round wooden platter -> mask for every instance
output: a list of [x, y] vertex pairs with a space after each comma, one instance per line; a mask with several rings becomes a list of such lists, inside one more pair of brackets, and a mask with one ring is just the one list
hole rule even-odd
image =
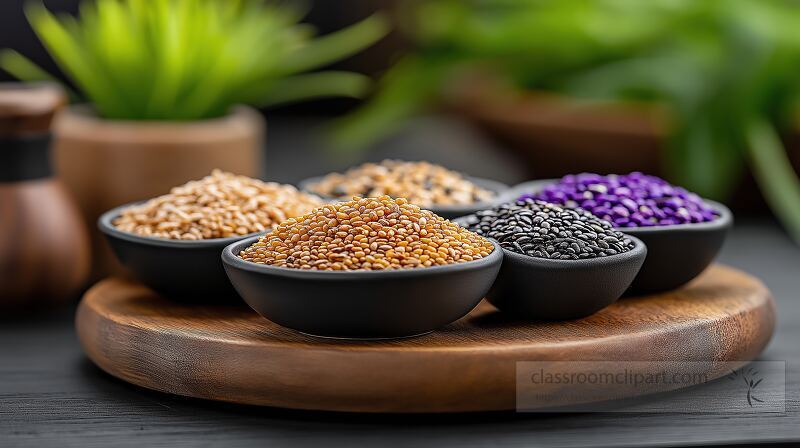
[[[185, 396], [238, 403], [302, 409], [369, 412], [453, 412], [515, 409], [516, 367], [517, 361], [745, 361], [754, 359], [768, 343], [774, 329], [775, 309], [769, 292], [759, 280], [731, 268], [715, 265], [686, 287], [670, 293], [624, 299], [588, 318], [564, 322], [514, 322], [484, 302], [463, 319], [428, 335], [400, 340], [372, 341], [331, 340], [312, 337], [275, 325], [246, 308], [180, 305], [163, 299], [139, 284], [114, 278], [102, 281], [86, 292], [76, 315], [78, 336], [88, 356], [107, 373], [139, 386]], [[713, 378], [728, 373], [722, 370], [710, 373]]]

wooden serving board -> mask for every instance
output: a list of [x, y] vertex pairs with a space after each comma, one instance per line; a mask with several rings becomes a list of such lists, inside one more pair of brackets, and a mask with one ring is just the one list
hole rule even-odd
[[[453, 412], [515, 409], [516, 361], [745, 361], [754, 359], [768, 343], [774, 329], [775, 311], [770, 294], [760, 281], [739, 271], [716, 264], [684, 289], [665, 294], [626, 298], [588, 318], [564, 322], [514, 322], [485, 303], [454, 324], [422, 337], [387, 341], [358, 341], [322, 339], [300, 334], [267, 321], [245, 307], [186, 306], [167, 301], [137, 283], [114, 278], [101, 281], [86, 293], [76, 315], [77, 331], [86, 353], [98, 366], [114, 376], [143, 387], [185, 396], [239, 403], [304, 409], [370, 412]], [[728, 373], [714, 371], [712, 378]]]

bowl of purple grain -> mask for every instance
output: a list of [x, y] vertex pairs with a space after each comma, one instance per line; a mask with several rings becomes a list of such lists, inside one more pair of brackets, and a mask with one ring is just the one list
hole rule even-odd
[[646, 244], [648, 252], [645, 262], [627, 294], [631, 295], [669, 291], [687, 284], [703, 272], [716, 257], [733, 222], [733, 215], [727, 207], [720, 203], [703, 198], [681, 187], [673, 185], [658, 177], [637, 172], [622, 175], [603, 175], [588, 173], [569, 175], [557, 180], [544, 180], [528, 182], [514, 187], [520, 198], [529, 198], [548, 202], [571, 208], [581, 208], [611, 223], [613, 227], [620, 231], [638, 238]]

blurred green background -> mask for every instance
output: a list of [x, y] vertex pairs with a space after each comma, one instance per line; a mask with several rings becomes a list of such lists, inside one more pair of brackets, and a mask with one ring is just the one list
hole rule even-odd
[[[220, 99], [205, 99], [185, 90], [180, 113], [168, 110], [140, 117], [152, 119], [192, 119], [223, 114], [229, 103], [246, 102], [266, 110], [273, 130], [283, 117], [306, 118], [322, 151], [300, 169], [326, 171], [387, 155], [384, 148], [425, 117], [440, 116], [469, 125], [481, 147], [480, 163], [466, 164], [459, 159], [476, 157], [473, 151], [458, 155], [458, 131], [436, 135], [442, 141], [421, 152], [433, 160], [460, 169], [486, 169], [494, 176], [511, 183], [526, 178], [552, 177], [578, 171], [621, 172], [640, 170], [661, 175], [704, 196], [728, 202], [740, 211], [761, 212], [765, 203], [796, 239], [800, 239], [800, 184], [796, 174], [800, 159], [797, 125], [800, 55], [800, 2], [793, 0], [481, 0], [340, 1], [279, 2], [299, 14], [288, 22], [303, 20], [302, 28], [262, 28], [264, 21], [235, 19], [228, 26], [239, 42], [227, 49], [214, 47], [214, 41], [195, 31], [196, 41], [182, 41], [175, 54], [196, 51], [200, 62], [205, 55], [227, 55], [233, 49], [243, 63], [259, 63], [259, 78], [239, 80], [237, 70], [222, 70], [208, 86], [215, 95], [231, 85], [246, 87]], [[104, 35], [105, 51], [114, 56], [108, 66], [129, 78], [120, 95], [91, 93], [103, 84], [104, 74], [62, 75], [68, 55], [54, 65], [23, 13], [25, 2], [14, 0], [0, 3], [0, 48], [10, 48], [72, 85], [78, 97], [90, 97], [106, 118], [127, 118], [118, 104], [130, 106], [137, 97], [137, 72], [146, 64], [138, 61], [123, 69], [114, 57], [135, 51], [141, 37], [161, 48], [173, 42], [167, 32], [132, 26], [127, 34], [112, 26], [103, 33], [102, 22], [85, 39]], [[322, 36], [336, 31], [345, 36], [301, 64], [289, 49], [306, 44], [311, 26]], [[7, 55], [4, 66], [19, 75], [37, 75], [31, 65]], [[48, 10], [78, 13], [78, 0], [44, 1]], [[46, 22], [28, 2], [28, 15], [47, 42]], [[220, 65], [174, 62], [175, 66], [196, 74]], [[188, 2], [160, 2], [165, 29], [169, 29], [170, 10]], [[361, 22], [380, 10], [391, 31], [385, 38], [381, 23]], [[274, 107], [275, 103], [332, 95], [344, 97]], [[297, 84], [284, 82], [297, 72], [310, 70]], [[59, 38], [50, 36], [49, 50], [60, 45]], [[446, 158], [435, 155], [436, 146], [445, 147]]]

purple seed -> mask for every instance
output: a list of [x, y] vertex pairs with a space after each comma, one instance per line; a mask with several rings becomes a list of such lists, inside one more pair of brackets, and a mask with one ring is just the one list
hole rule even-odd
[[628, 197], [623, 197], [620, 201], [620, 203], [630, 211], [637, 211], [639, 208], [638, 204], [633, 200]]
[[617, 205], [612, 208], [612, 212], [617, 216], [621, 218], [627, 218], [630, 214], [627, 208], [622, 206]]
[[573, 208], [580, 207], [603, 219], [610, 221], [616, 227], [671, 225], [713, 221], [719, 217], [719, 213], [703, 201], [699, 196], [680, 187], [671, 185], [663, 179], [638, 172], [633, 172], [626, 175], [608, 175], [604, 176], [592, 173], [586, 173], [564, 176], [559, 182], [547, 186], [538, 193], [523, 195], [520, 199], [533, 198]]

